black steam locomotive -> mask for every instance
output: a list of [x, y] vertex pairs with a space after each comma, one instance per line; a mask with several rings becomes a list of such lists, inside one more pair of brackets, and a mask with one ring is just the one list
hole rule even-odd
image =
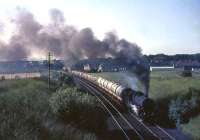
[[144, 121], [149, 121], [153, 119], [155, 110], [155, 104], [153, 100], [149, 98], [143, 93], [139, 91], [136, 91], [133, 89], [120, 85], [117, 83], [110, 81], [107, 80], [101, 77], [97, 77], [92, 75], [91, 74], [77, 71], [71, 71], [72, 75], [73, 75], [77, 76], [81, 78], [89, 81], [103, 89], [107, 91], [108, 96], [109, 96], [113, 98], [124, 105], [126, 108], [132, 111], [136, 114]]

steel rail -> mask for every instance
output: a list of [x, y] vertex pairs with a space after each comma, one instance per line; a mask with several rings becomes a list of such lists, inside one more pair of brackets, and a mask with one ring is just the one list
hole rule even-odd
[[[121, 117], [123, 117], [126, 121], [128, 125], [129, 123], [129, 126], [135, 129], [136, 130], [133, 126], [134, 125], [130, 124], [131, 123], [125, 118], [127, 117], [124, 117], [112, 103], [104, 96], [96, 89], [94, 87], [91, 88], [94, 88], [94, 91], [95, 89], [97, 93], [98, 92], [104, 99], [105, 100], [119, 113]], [[139, 119], [134, 116], [135, 119], [139, 122], [140, 122], [140, 125], [142, 123], [143, 125], [143, 127], [147, 129], [147, 131], [148, 131], [155, 137], [153, 138], [158, 138], [158, 136], [154, 133], [145, 125], [144, 126], [143, 122], [140, 121]], [[137, 133], [138, 131], [138, 135], [142, 135], [140, 134], [139, 134], [138, 130]], [[106, 91], [105, 91], [102, 89], [104, 92], [108, 92]], [[91, 86], [91, 84], [89, 85]]]
[[[163, 140], [163, 138], [166, 140], [166, 138], [169, 140], [175, 140], [175, 138], [174, 138], [170, 135], [164, 130], [160, 127], [158, 125], [156, 126], [159, 130], [163, 132], [162, 134], [158, 135], [158, 132], [153, 131], [152, 128], [149, 127], [138, 119], [138, 117], [136, 117], [133, 113], [129, 111], [130, 115], [139, 122], [140, 122], [141, 125], [148, 131], [156, 138], [160, 140]], [[108, 99], [101, 94], [104, 99], [108, 101]], [[102, 90], [105, 92], [108, 92], [102, 89], [99, 90], [103, 91]], [[94, 86], [98, 88], [100, 88], [96, 86], [96, 85], [92, 85]], [[167, 135], [167, 137], [164, 137], [164, 135]], [[91, 86], [91, 82], [89, 82], [90, 84]], [[112, 103], [110, 104], [114, 107], [112, 104]], [[127, 122], [128, 122], [128, 121], [126, 118]], [[123, 117], [125, 118], [124, 115]]]
[[[129, 110], [130, 115], [135, 118], [139, 123], [140, 121], [140, 124], [142, 124], [144, 128], [145, 128], [155, 137], [161, 140], [165, 139], [166, 140], [166, 139], [169, 140], [174, 140], [176, 139], [172, 136], [162, 128], [156, 124], [154, 127], [150, 127], [145, 124], [139, 120], [137, 116], [131, 112]], [[105, 100], [113, 107], [114, 107], [115, 110], [120, 113], [120, 116], [124, 118], [129, 126], [130, 127], [134, 129], [136, 133], [140, 136], [140, 139], [143, 139], [141, 135], [139, 133], [129, 122], [118, 110], [119, 109], [116, 109], [112, 103], [97, 90], [94, 87], [94, 86], [100, 90], [101, 91], [106, 92], [108, 91], [106, 91], [103, 89], [102, 89], [96, 85], [94, 85], [94, 83], [89, 82], [91, 81], [84, 80], [84, 84], [86, 81], [87, 85], [89, 84], [91, 89], [92, 87], [94, 91], [97, 92], [99, 92], [97, 93], [105, 99], [103, 100]], [[159, 128], [159, 131], [162, 131], [162, 134], [160, 134], [156, 131], [158, 131]], [[97, 97], [96, 94], [92, 93], [94, 95], [96, 96], [94, 97]], [[165, 134], [168, 137], [164, 137]], [[99, 100], [99, 96], [97, 99]], [[65, 72], [64, 72], [65, 74], [67, 73]], [[102, 99], [101, 102], [103, 102]], [[105, 105], [104, 103], [103, 107]], [[108, 109], [107, 107], [106, 111]], [[112, 118], [115, 116], [111, 115], [113, 116]], [[115, 120], [117, 121], [116, 118]], [[118, 124], [120, 125], [119, 122]], [[80, 79], [79, 77], [78, 79]]]
[[[100, 99], [97, 95], [93, 93], [94, 92], [101, 96], [101, 93], [95, 89], [95, 88], [90, 85], [89, 85], [82, 81], [79, 81], [85, 85], [83, 86], [85, 86], [91, 91], [91, 90], [94, 91], [90, 93], [92, 93], [96, 98], [97, 96], [97, 98], [100, 102], [104, 104], [103, 106], [107, 108], [106, 110], [108, 111], [113, 115], [111, 115], [113, 119], [117, 122], [118, 126], [120, 125], [120, 128], [123, 129], [123, 133], [125, 133], [127, 139], [129, 139], [128, 135], [126, 133], [120, 124], [111, 112], [108, 108], [104, 103], [102, 100], [104, 99]], [[113, 109], [114, 109], [126, 123], [130, 128], [134, 130], [134, 134], [135, 132], [139, 138], [139, 139], [144, 140], [144, 139], [137, 131], [127, 120], [112, 104], [109, 104], [111, 103], [107, 100], [103, 100], [106, 101], [112, 108]]]

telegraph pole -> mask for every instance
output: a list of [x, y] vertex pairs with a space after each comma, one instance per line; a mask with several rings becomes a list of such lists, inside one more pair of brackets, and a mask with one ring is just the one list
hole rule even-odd
[[51, 70], [51, 59], [52, 55], [49, 51], [48, 56], [48, 87], [50, 90], [50, 84]]

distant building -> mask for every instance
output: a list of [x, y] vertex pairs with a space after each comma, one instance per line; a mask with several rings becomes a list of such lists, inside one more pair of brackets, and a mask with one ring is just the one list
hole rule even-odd
[[174, 64], [173, 66], [150, 66], [150, 71], [159, 70], [174, 70], [175, 66], [174, 68]]
[[0, 74], [0, 79], [3, 80], [19, 79], [23, 79], [36, 78], [41, 77], [41, 74], [39, 73], [12, 73], [8, 74], [9, 73], [5, 74]]
[[198, 61], [186, 60], [184, 61], [178, 61], [175, 63], [175, 67], [182, 68], [184, 68], [186, 65], [186, 67], [190, 67], [198, 69], [200, 69], [200, 63]]
[[82, 60], [80, 61], [72, 67], [72, 69], [85, 71], [100, 72], [109, 72], [124, 71], [128, 70], [129, 66], [122, 61], [115, 59], [107, 58], [109, 59], [103, 58], [95, 58], [97, 59], [92, 59]]
[[[15, 61], [10, 61], [0, 62], [0, 74], [3, 73], [24, 73], [39, 72], [48, 70], [48, 62], [44, 60], [45, 61], [24, 61], [19, 60]], [[56, 70], [62, 69], [64, 65], [63, 61], [59, 60], [54, 60], [53, 62], [55, 63], [51, 64], [51, 69]]]

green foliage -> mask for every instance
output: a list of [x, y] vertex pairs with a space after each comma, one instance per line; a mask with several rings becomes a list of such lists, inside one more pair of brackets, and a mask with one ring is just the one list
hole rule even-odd
[[165, 126], [170, 127], [174, 126], [174, 124], [179, 127], [184, 123], [184, 124], [189, 122], [191, 118], [192, 118], [199, 115], [200, 111], [200, 85], [200, 73], [193, 73], [193, 77], [184, 77], [180, 76], [182, 72], [182, 70], [176, 70], [172, 71], [153, 71], [151, 72], [150, 81], [150, 89], [149, 96], [157, 101], [158, 107], [157, 117], [158, 123]]
[[151, 71], [150, 88], [150, 94], [149, 92], [150, 97], [157, 100], [162, 100], [160, 99], [171, 97], [169, 96], [185, 95], [188, 93], [190, 88], [192, 88], [200, 90], [200, 79], [199, 75], [197, 76], [198, 75], [191, 77], [182, 77], [180, 76], [181, 72], [177, 71], [153, 71], [152, 73]]
[[5, 86], [7, 90], [3, 92], [1, 92], [0, 97], [0, 136], [4, 139], [34, 139], [38, 138], [39, 134], [39, 128], [41, 124], [42, 120], [42, 116], [47, 117], [48, 111], [48, 93], [46, 84], [43, 82], [31, 80], [15, 80], [13, 81], [4, 81], [4, 83], [1, 83], [1, 86]]
[[171, 119], [175, 121], [177, 127], [179, 127], [182, 121], [183, 122], [188, 121], [190, 118], [199, 113], [200, 113], [199, 110], [200, 103], [199, 101], [200, 97], [199, 92], [200, 94], [200, 91], [198, 91], [190, 89], [190, 92], [185, 96], [181, 95], [172, 100], [171, 101], [169, 105], [169, 114], [168, 114], [170, 118]]
[[61, 140], [96, 140], [97, 138], [97, 136], [93, 133], [84, 132], [75, 128], [75, 127], [69, 125], [67, 126], [62, 126], [54, 127], [53, 130], [52, 128], [48, 134], [50, 136], [46, 137], [45, 138], [45, 139], [58, 140], [58, 139]]
[[[105, 123], [106, 118], [105, 114], [103, 110], [97, 101], [96, 98], [88, 94], [84, 93], [80, 91], [76, 88], [67, 88], [65, 89], [61, 89], [54, 93], [50, 100], [50, 105], [54, 113], [60, 116], [64, 121], [71, 122], [76, 122], [76, 125], [81, 128], [87, 129], [91, 131], [100, 131], [105, 128], [106, 122]], [[98, 117], [101, 116], [101, 118]]]
[[0, 139], [5, 140], [35, 140], [39, 139], [58, 140], [56, 139], [63, 140], [61, 139], [76, 140], [85, 139], [93, 140], [97, 139], [94, 133], [90, 133], [85, 131], [80, 130], [77, 128], [62, 123], [57, 120], [57, 115], [54, 115], [53, 111], [49, 104], [49, 100], [55, 91], [54, 84], [49, 91], [47, 83], [45, 80], [37, 80], [6, 80], [0, 82]]
[[51, 71], [52, 79], [52, 80], [57, 82], [59, 86], [63, 86], [66, 85], [70, 86], [74, 86], [74, 83], [72, 77], [68, 75], [61, 72], [53, 71], [52, 73]]
[[172, 100], [169, 106], [169, 117], [176, 122], [176, 125], [177, 127], [180, 126], [181, 116], [182, 110], [183, 112], [184, 107], [182, 103], [180, 98], [175, 99], [177, 100]]

